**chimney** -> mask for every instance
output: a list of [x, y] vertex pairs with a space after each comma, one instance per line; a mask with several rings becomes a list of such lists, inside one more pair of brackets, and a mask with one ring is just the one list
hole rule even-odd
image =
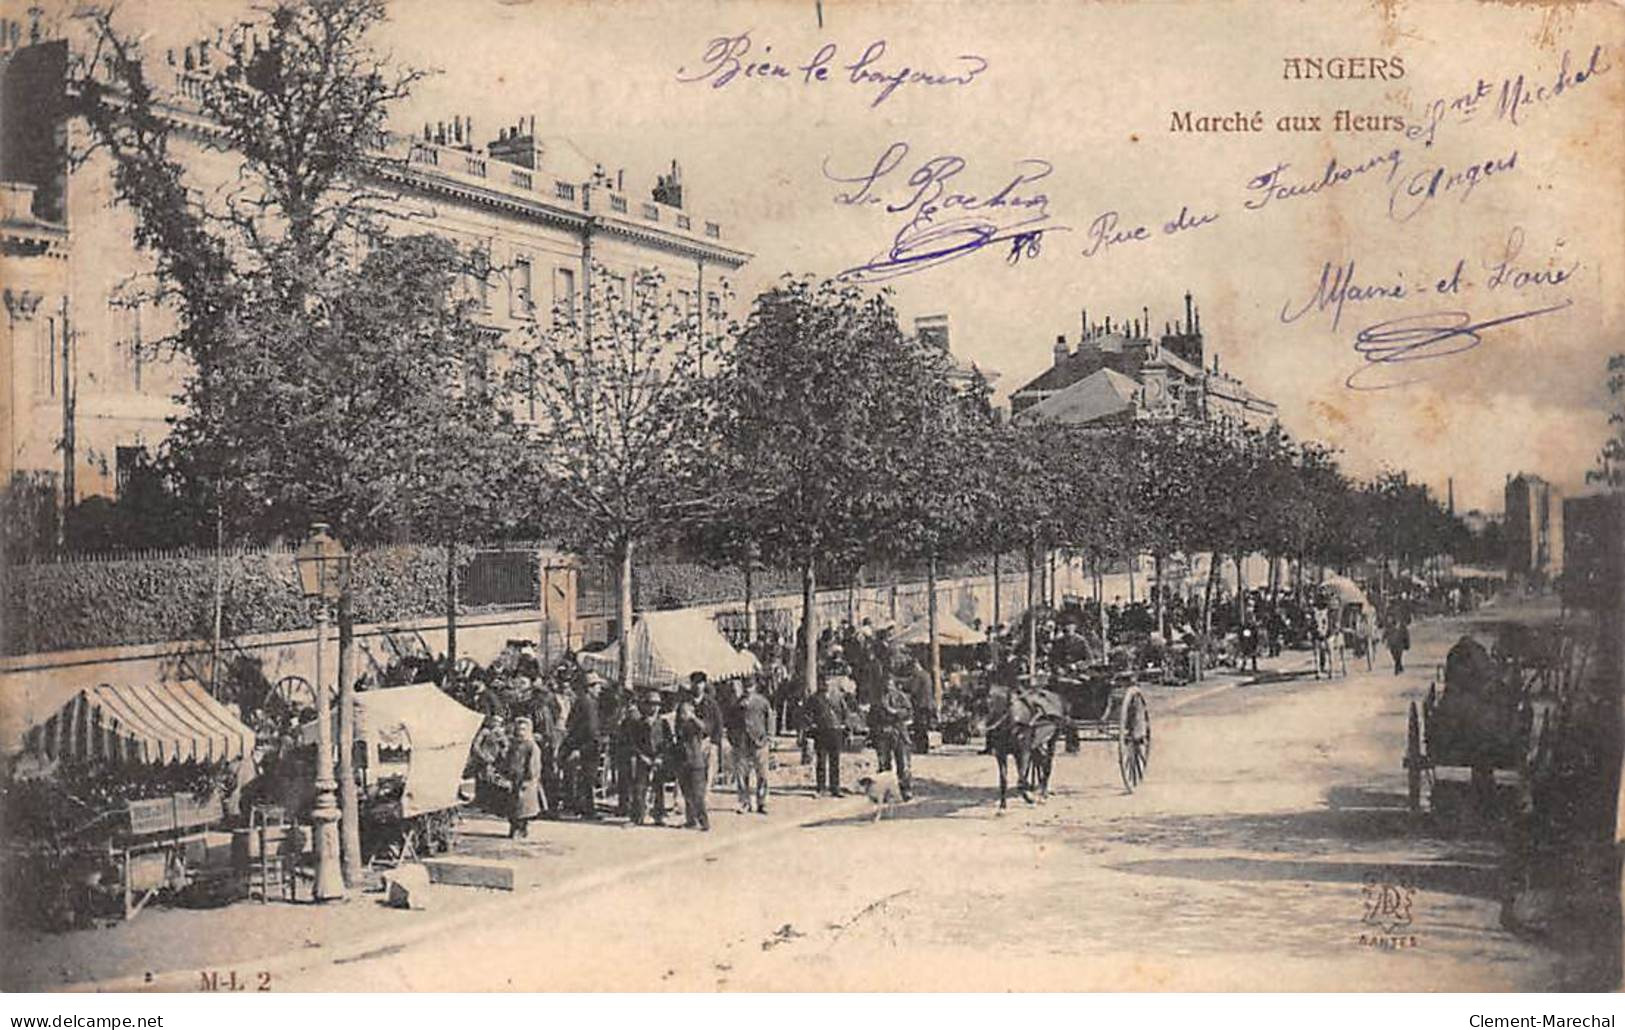
[[1053, 348], [1053, 364], [1058, 367], [1065, 362], [1069, 355], [1068, 345], [1064, 334], [1058, 334]]
[[1152, 324], [1149, 319], [1149, 308], [1143, 305], [1142, 310], [1142, 325], [1147, 336], [1151, 335]]
[[1087, 317], [1087, 309], [1082, 307], [1080, 316], [1081, 326], [1080, 342], [1088, 339], [1089, 333], [1089, 325]]
[[1188, 335], [1194, 332], [1193, 326], [1194, 320], [1193, 313], [1192, 294], [1188, 291], [1184, 295], [1186, 319], [1185, 317], [1184, 333]]
[[1200, 334], [1201, 330], [1200, 321], [1200, 315], [1199, 308], [1196, 308], [1194, 314], [1194, 328], [1193, 332], [1196, 334]]

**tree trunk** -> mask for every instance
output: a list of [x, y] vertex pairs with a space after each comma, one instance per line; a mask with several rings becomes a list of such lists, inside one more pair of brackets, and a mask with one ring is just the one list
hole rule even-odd
[[818, 627], [817, 623], [815, 559], [810, 554], [806, 559], [802, 572], [802, 600], [803, 666], [804, 678], [803, 697], [808, 696], [818, 689], [817, 642]]
[[1220, 577], [1222, 556], [1216, 549], [1210, 556], [1210, 567], [1205, 588], [1203, 611], [1203, 633], [1204, 637], [1212, 635], [1213, 609], [1217, 593]]
[[1099, 621], [1102, 660], [1109, 660], [1110, 652], [1109, 623], [1109, 617], [1103, 601], [1103, 579], [1104, 573], [1100, 571], [1098, 559], [1094, 564], [1092, 575], [1094, 583], [1094, 593]]
[[1280, 555], [1272, 553], [1269, 557], [1269, 584], [1271, 605], [1277, 603], [1279, 598], [1281, 577]]
[[1164, 595], [1163, 570], [1163, 556], [1158, 553], [1153, 555], [1153, 570], [1154, 574], [1153, 595], [1154, 624], [1157, 629], [1157, 633], [1166, 639]]
[[338, 725], [338, 788], [340, 811], [340, 848], [343, 878], [347, 887], [360, 887], [364, 877], [361, 847], [358, 793], [354, 768], [354, 750], [356, 719], [353, 662], [354, 621], [351, 591], [347, 582], [343, 585], [338, 602], [338, 678], [339, 700]]
[[992, 557], [992, 623], [989, 629], [990, 656], [996, 668], [999, 661], [999, 647], [998, 628], [1001, 623], [1001, 570], [1000, 555], [996, 549]]
[[1056, 561], [1055, 551], [1051, 550], [1047, 554], [1047, 566], [1048, 570], [1047, 581], [1047, 604], [1053, 610], [1058, 607], [1058, 591]]
[[1137, 555], [1130, 555], [1127, 561], [1129, 589], [1129, 604], [1136, 604], [1136, 581]]
[[451, 679], [457, 664], [457, 641], [456, 637], [458, 600], [457, 547], [455, 540], [447, 541], [446, 548], [445, 610], [446, 618], [446, 660], [445, 673], [447, 682]]
[[633, 619], [632, 540], [622, 540], [615, 549], [618, 563], [618, 616], [619, 626], [618, 661], [619, 669], [618, 682], [623, 699], [630, 695], [632, 678], [630, 637]]
[[223, 621], [223, 506], [217, 495], [215, 515], [215, 541], [212, 626], [210, 677], [210, 695], [219, 700]]
[[754, 643], [756, 638], [756, 620], [753, 605], [753, 571], [751, 563], [747, 560], [743, 571], [744, 579], [744, 615], [745, 637], [747, 644]]
[[1239, 620], [1245, 616], [1246, 604], [1246, 585], [1244, 568], [1245, 554], [1238, 551], [1234, 557], [1237, 579], [1236, 613]]
[[928, 562], [927, 604], [928, 614], [929, 659], [932, 684], [932, 703], [934, 711], [940, 710], [942, 690], [942, 678], [941, 655], [938, 634], [937, 559], [934, 552]]
[[1036, 624], [1038, 612], [1036, 554], [1037, 544], [1035, 535], [1029, 538], [1026, 549], [1027, 575], [1027, 656], [1028, 676], [1036, 680], [1037, 656], [1037, 633]]

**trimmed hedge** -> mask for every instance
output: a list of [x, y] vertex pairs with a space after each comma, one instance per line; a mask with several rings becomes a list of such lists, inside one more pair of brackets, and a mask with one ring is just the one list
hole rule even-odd
[[[181, 554], [172, 556], [100, 559], [10, 566], [5, 569], [3, 652], [12, 655], [69, 649], [209, 638], [212, 634], [215, 560], [207, 554]], [[222, 633], [225, 638], [298, 629], [314, 624], [314, 612], [300, 590], [291, 552], [248, 552], [228, 554], [222, 561]], [[444, 611], [445, 552], [441, 548], [406, 546], [357, 552], [352, 565], [354, 616], [358, 623], [385, 622], [436, 615]]]

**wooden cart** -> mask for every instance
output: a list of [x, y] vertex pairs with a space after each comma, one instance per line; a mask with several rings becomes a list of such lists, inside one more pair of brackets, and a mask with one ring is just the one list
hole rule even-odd
[[1148, 771], [1152, 740], [1149, 704], [1131, 674], [1103, 669], [1078, 678], [1052, 676], [1051, 688], [1065, 703], [1068, 722], [1064, 730], [1068, 751], [1084, 742], [1110, 743], [1115, 748], [1118, 768], [1124, 788], [1131, 793], [1140, 785]]

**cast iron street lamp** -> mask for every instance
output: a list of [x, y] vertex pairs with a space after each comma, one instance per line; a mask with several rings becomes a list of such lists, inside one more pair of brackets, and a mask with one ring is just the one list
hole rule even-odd
[[317, 753], [315, 773], [315, 797], [312, 814], [315, 836], [316, 874], [314, 892], [316, 901], [341, 899], [345, 893], [339, 850], [338, 822], [340, 815], [336, 794], [330, 696], [323, 673], [323, 659], [329, 602], [338, 600], [348, 578], [350, 557], [340, 542], [329, 534], [327, 523], [315, 523], [309, 537], [295, 555], [303, 594], [317, 601], [315, 692], [317, 704]]

